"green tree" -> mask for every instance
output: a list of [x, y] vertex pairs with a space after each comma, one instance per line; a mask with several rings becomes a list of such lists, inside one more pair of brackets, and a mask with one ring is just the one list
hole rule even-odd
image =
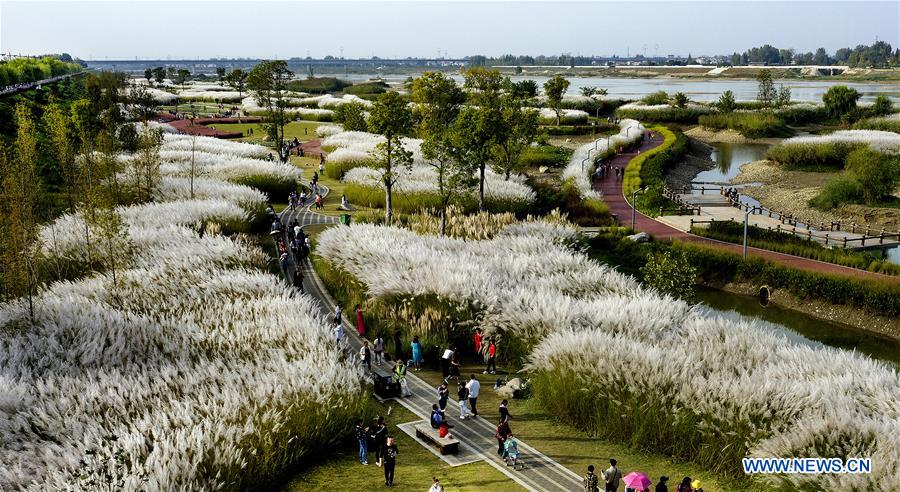
[[501, 90], [504, 80], [498, 71], [475, 68], [464, 72], [464, 86], [467, 91], [467, 101], [473, 104], [462, 109], [454, 127], [453, 138], [453, 145], [455, 157], [461, 164], [478, 170], [479, 184], [479, 210], [485, 210], [484, 189], [486, 167], [490, 164], [494, 156], [493, 150], [498, 136], [502, 131], [503, 126], [502, 113]]
[[360, 103], [353, 101], [340, 105], [334, 109], [334, 120], [342, 124], [345, 131], [367, 131], [367, 124], [365, 114], [365, 107]]
[[131, 168], [131, 176], [133, 180], [133, 190], [139, 202], [150, 202], [153, 198], [153, 194], [160, 182], [160, 151], [163, 141], [163, 134], [161, 129], [150, 127], [144, 122], [137, 136], [137, 151], [129, 161]]
[[719, 110], [724, 113], [730, 113], [734, 111], [736, 107], [736, 102], [732, 91], [726, 90], [720, 97], [716, 105]]
[[697, 276], [697, 269], [691, 265], [689, 260], [683, 252], [666, 251], [661, 253], [655, 253], [649, 256], [646, 263], [640, 270], [644, 283], [661, 292], [682, 299], [690, 299], [694, 293], [694, 286]]
[[534, 80], [529, 79], [516, 82], [510, 82], [506, 90], [511, 96], [521, 100], [530, 99], [537, 96], [538, 88], [537, 84]]
[[548, 105], [555, 111], [558, 126], [560, 125], [561, 117], [561, 107], [563, 96], [570, 85], [569, 81], [560, 75], [556, 75], [544, 83], [544, 92], [548, 101]]
[[836, 85], [829, 88], [823, 96], [823, 102], [828, 113], [833, 117], [842, 117], [855, 109], [860, 95], [855, 89], [842, 85]]
[[248, 73], [240, 69], [235, 69], [230, 72], [224, 79], [227, 85], [239, 92], [239, 97], [243, 99], [243, 93], [247, 84]]
[[216, 72], [218, 80], [222, 82], [226, 74], [226, 70], [225, 67], [216, 67]]
[[128, 92], [127, 102], [139, 119], [145, 121], [152, 117], [155, 113], [156, 101], [147, 89], [141, 86], [136, 86], [131, 88]]
[[148, 84], [152, 82], [153, 76], [153, 70], [149, 67], [144, 70], [144, 75], [146, 79], [148, 82]]
[[438, 194], [440, 199], [441, 235], [446, 235], [447, 208], [454, 197], [465, 192], [475, 185], [475, 171], [465, 163], [454, 159], [452, 130], [461, 107], [465, 100], [465, 94], [452, 79], [439, 72], [425, 72], [411, 83], [411, 98], [416, 104], [415, 109], [419, 122], [417, 133], [423, 140], [421, 148], [423, 156], [436, 171], [438, 183]]
[[892, 102], [889, 97], [884, 95], [880, 95], [875, 98], [873, 105], [870, 110], [872, 115], [877, 116], [884, 116], [892, 113]]
[[293, 72], [288, 69], [287, 61], [279, 60], [264, 61], [256, 65], [251, 71], [246, 79], [247, 87], [254, 92], [258, 103], [266, 109], [266, 121], [264, 125], [271, 140], [280, 150], [284, 141], [284, 127], [287, 122], [285, 111], [287, 104], [284, 94], [288, 83], [293, 76]]
[[162, 84], [164, 81], [166, 73], [165, 69], [162, 67], [156, 67], [152, 70], [155, 81], [159, 84]]
[[74, 138], [70, 128], [71, 120], [58, 103], [53, 103], [47, 106], [43, 118], [45, 127], [52, 146], [54, 157], [59, 169], [67, 199], [69, 209], [74, 211], [78, 199], [77, 172], [75, 161]]
[[661, 105], [668, 104], [669, 98], [668, 94], [664, 91], [660, 90], [650, 94], [649, 94], [640, 100], [646, 105]]
[[502, 125], [496, 137], [496, 142], [494, 150], [495, 154], [492, 164], [494, 171], [505, 176], [505, 180], [509, 180], [511, 173], [523, 170], [521, 157], [536, 136], [538, 127], [538, 113], [528, 108], [523, 108], [522, 101], [511, 97], [505, 97], [501, 112]]
[[176, 76], [174, 80], [176, 84], [181, 86], [184, 91], [186, 81], [188, 80], [191, 74], [190, 70], [184, 69], [177, 69]]
[[580, 88], [580, 92], [582, 96], [589, 97], [593, 96], [597, 92], [598, 88], [594, 86], [585, 86]]
[[0, 213], [2, 224], [0, 236], [2, 271], [2, 279], [6, 297], [26, 297], [30, 322], [35, 323], [34, 300], [39, 284], [37, 264], [39, 249], [38, 207], [37, 198], [40, 192], [41, 182], [37, 170], [38, 158], [38, 133], [30, 111], [25, 104], [19, 102], [14, 111], [17, 130], [11, 159], [7, 159], [6, 149], [0, 144], [0, 184]]
[[758, 88], [757, 100], [765, 106], [769, 106], [773, 104], [777, 95], [770, 70], [766, 69], [761, 70], [757, 76]]
[[775, 105], [778, 107], [783, 107], [788, 105], [791, 101], [791, 89], [781, 84], [776, 95]]
[[881, 153], [864, 146], [851, 152], [847, 158], [846, 168], [861, 186], [863, 197], [866, 203], [872, 205], [877, 203], [883, 198], [889, 196], [893, 193], [900, 178], [900, 157]]
[[674, 94], [672, 101], [672, 105], [677, 108], [681, 108], [681, 109], [685, 108], [689, 102], [688, 97], [682, 92], [678, 92]]
[[385, 188], [385, 221], [389, 226], [392, 221], [392, 191], [403, 168], [409, 169], [412, 163], [412, 153], [404, 148], [401, 137], [411, 131], [413, 126], [413, 115], [406, 102], [401, 96], [392, 90], [381, 95], [371, 109], [368, 122], [369, 130], [385, 137], [385, 141], [378, 144], [374, 156], [380, 170], [380, 178]]

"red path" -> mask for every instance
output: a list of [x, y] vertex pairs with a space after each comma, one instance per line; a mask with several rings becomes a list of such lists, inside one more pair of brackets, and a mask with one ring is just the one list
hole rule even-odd
[[[900, 278], [795, 256], [756, 248], [748, 247], [748, 256], [759, 257], [782, 265], [809, 271], [893, 282], [900, 282]], [[686, 233], [644, 215], [636, 211], [635, 216], [635, 230], [642, 232], [646, 232], [658, 239], [673, 240], [698, 244], [733, 253], [742, 254], [743, 249], [742, 245], [724, 242]], [[611, 213], [616, 215], [620, 224], [624, 226], [630, 226], [633, 209], [623, 196], [622, 181], [617, 181], [614, 175], [594, 180], [593, 188], [602, 192], [604, 201], [608, 204]], [[617, 155], [606, 162], [612, 167], [624, 169], [628, 162], [640, 152], [644, 152], [662, 144], [663, 138], [656, 133], [651, 141], [644, 141], [638, 150]]]
[[233, 117], [209, 118], [177, 119], [172, 113], [162, 113], [157, 116], [176, 129], [181, 133], [193, 135], [214, 137], [226, 139], [235, 138], [240, 138], [244, 136], [242, 132], [228, 132], [215, 129], [209, 125], [235, 123], [257, 123], [262, 120], [258, 117], [243, 117], [239, 118]]

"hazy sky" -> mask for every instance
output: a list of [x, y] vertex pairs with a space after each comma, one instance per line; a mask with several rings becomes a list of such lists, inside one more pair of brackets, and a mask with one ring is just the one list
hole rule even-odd
[[361, 57], [437, 56], [439, 51], [455, 58], [473, 54], [557, 54], [565, 52], [586, 55], [637, 54], [711, 54], [730, 53], [766, 43], [809, 52], [822, 45], [832, 53], [837, 48], [872, 42], [877, 38], [900, 45], [900, 1], [864, 2], [759, 1], [747, 2], [722, 1], [592, 2], [230, 2], [53, 2], [1, 0], [0, 5], [0, 51], [33, 54], [65, 51], [84, 59], [248, 57], [336, 56]]

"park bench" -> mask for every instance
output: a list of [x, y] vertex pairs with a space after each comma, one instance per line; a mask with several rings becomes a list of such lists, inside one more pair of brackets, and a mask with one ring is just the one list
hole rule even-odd
[[427, 423], [419, 423], [415, 427], [416, 436], [428, 442], [431, 442], [439, 448], [442, 455], [455, 454], [459, 451], [459, 442], [457, 439], [450, 437], [441, 438], [439, 435], [438, 430], [433, 428]]

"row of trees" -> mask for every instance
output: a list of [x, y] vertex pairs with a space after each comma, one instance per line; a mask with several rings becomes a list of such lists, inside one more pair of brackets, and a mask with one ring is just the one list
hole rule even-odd
[[[27, 298], [30, 315], [34, 319], [33, 297], [44, 280], [69, 278], [85, 273], [86, 269], [101, 269], [110, 272], [114, 283], [128, 250], [121, 219], [116, 209], [120, 205], [150, 200], [159, 180], [161, 132], [148, 129], [137, 133], [121, 109], [127, 102], [124, 90], [126, 80], [122, 75], [104, 72], [86, 77], [83, 94], [72, 100], [54, 100], [43, 106], [20, 103], [15, 107], [15, 134], [0, 141], [0, 299]], [[63, 261], [60, 253], [42, 257], [39, 230], [42, 220], [53, 218], [39, 216], [47, 195], [60, 194], [66, 210], [78, 213], [85, 223], [82, 231], [64, 230], [51, 232], [62, 235], [82, 234], [86, 246], [86, 264], [73, 264]], [[122, 164], [117, 157], [121, 150], [137, 150], [133, 158]], [[51, 176], [60, 176], [61, 184], [54, 183]], [[49, 162], [52, 169], [42, 168]]]
[[46, 56], [39, 58], [16, 58], [6, 61], [0, 61], [0, 88], [12, 85], [37, 81], [83, 70], [81, 65], [73, 61], [69, 55], [67, 62], [56, 56]]
[[766, 44], [762, 46], [752, 48], [742, 53], [732, 53], [731, 58], [731, 65], [746, 65], [750, 63], [764, 63], [772, 65], [821, 65], [844, 64], [854, 67], [893, 67], [900, 66], [900, 49], [895, 50], [888, 42], [878, 41], [870, 45], [858, 45], [854, 48], [842, 48], [837, 50], [834, 55], [830, 55], [824, 48], [818, 48], [815, 52], [799, 53], [792, 49], [779, 48]]

